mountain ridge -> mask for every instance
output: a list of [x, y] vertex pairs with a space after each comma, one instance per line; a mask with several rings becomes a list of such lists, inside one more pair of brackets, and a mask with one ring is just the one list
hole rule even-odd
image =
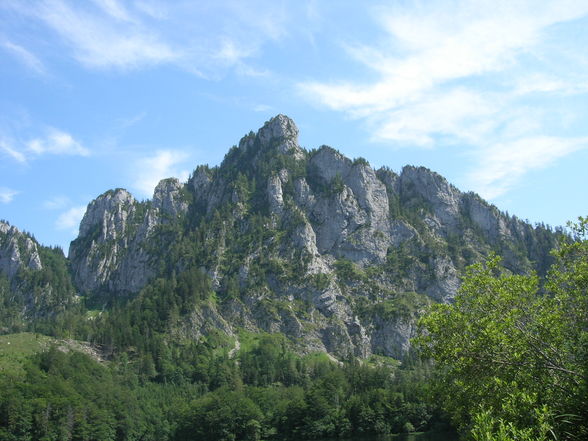
[[473, 193], [463, 193], [440, 175], [423, 167], [406, 166], [398, 174], [385, 167], [375, 170], [362, 158], [351, 160], [326, 144], [315, 150], [304, 150], [298, 143], [298, 128], [288, 116], [277, 115], [232, 147], [218, 167], [198, 166], [185, 184], [172, 177], [159, 182], [150, 201], [138, 201], [125, 189], [109, 190], [91, 201], [81, 222], [79, 236], [71, 243], [68, 258], [73, 284], [89, 305], [101, 308], [120, 301], [143, 301], [155, 284], [183, 277], [201, 287], [200, 277], [207, 278], [210, 286], [195, 298], [168, 323], [167, 334], [191, 340], [217, 329], [234, 337], [240, 328], [253, 332], [284, 332], [302, 352], [318, 350], [340, 357], [357, 356], [363, 358], [375, 353], [400, 358], [407, 352], [419, 313], [429, 302], [450, 302], [460, 285], [459, 274], [464, 267], [494, 252], [503, 256], [505, 265], [513, 272], [545, 271], [550, 261], [549, 251], [555, 244], [555, 235], [547, 226], [533, 226], [504, 214]]

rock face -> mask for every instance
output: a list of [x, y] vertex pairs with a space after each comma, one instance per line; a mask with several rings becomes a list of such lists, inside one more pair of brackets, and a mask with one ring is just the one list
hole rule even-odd
[[0, 332], [11, 332], [23, 329], [27, 322], [38, 317], [50, 317], [66, 309], [78, 301], [67, 270], [67, 261], [61, 250], [41, 246], [34, 238], [3, 221], [0, 221]]
[[38, 270], [42, 270], [42, 265], [38, 250], [36, 241], [27, 235], [21, 232], [15, 227], [10, 225], [4, 221], [0, 221], [0, 273], [4, 274], [9, 280], [13, 280], [20, 269]]
[[21, 268], [29, 269], [34, 271], [43, 268], [37, 247], [37, 243], [27, 235], [20, 232], [17, 228], [12, 226], [5, 222], [0, 221], [0, 273], [5, 274], [9, 280], [13, 279]]
[[[194, 338], [215, 328], [234, 336], [238, 327], [255, 331], [282, 332], [299, 342], [301, 351], [323, 350], [338, 356], [368, 357], [372, 353], [401, 357], [409, 348], [409, 340], [415, 331], [415, 319], [429, 302], [450, 302], [459, 287], [459, 275], [463, 268], [496, 250], [505, 256], [505, 263], [515, 272], [546, 268], [554, 235], [544, 227], [534, 227], [502, 213], [473, 194], [463, 193], [428, 168], [407, 166], [398, 174], [384, 168], [375, 171], [364, 159], [350, 160], [330, 146], [308, 151], [298, 145], [298, 130], [293, 120], [279, 114], [230, 150], [219, 167], [198, 166], [186, 184], [170, 177], [158, 183], [151, 201], [139, 202], [127, 191], [120, 189], [106, 192], [91, 202], [81, 223], [79, 237], [71, 244], [69, 255], [75, 286], [91, 299], [106, 302], [114, 297], [132, 297], [157, 277], [171, 278], [194, 270], [208, 275], [218, 301], [186, 313], [174, 333]], [[1, 242], [0, 269], [10, 275], [23, 265], [33, 268], [41, 264], [33, 246], [24, 241], [17, 246], [9, 227], [0, 225], [0, 229], [8, 239]]]
[[310, 169], [318, 183], [330, 191], [319, 195], [309, 214], [316, 228], [318, 249], [323, 253], [328, 253], [338, 257], [344, 257], [364, 265], [384, 262], [390, 242], [390, 230], [389, 203], [385, 185], [377, 178], [373, 169], [363, 162], [355, 164], [330, 147], [322, 146], [310, 161]]
[[152, 206], [161, 222], [173, 222], [180, 217], [186, 215], [188, 208], [188, 202], [186, 199], [184, 191], [184, 186], [175, 178], [169, 178], [159, 182], [154, 191]]
[[121, 189], [106, 192], [90, 203], [80, 225], [78, 238], [70, 245], [69, 256], [76, 286], [83, 292], [118, 292], [124, 294], [134, 293], [141, 289], [156, 273], [148, 251], [152, 233], [159, 226], [180, 221], [188, 212], [188, 203], [185, 199], [185, 185], [174, 178], [163, 179], [156, 187], [152, 201], [145, 203], [136, 201], [128, 191]]
[[[137, 209], [135, 200], [131, 194], [125, 190], [119, 189], [103, 194], [90, 203], [80, 225], [79, 236], [70, 246], [69, 255], [72, 265], [75, 283], [83, 292], [88, 292], [106, 287], [116, 290], [120, 285], [119, 270], [125, 261], [132, 238], [129, 233], [131, 225], [134, 221], [134, 215]], [[123, 287], [132, 290], [132, 286]]]
[[305, 159], [305, 153], [298, 143], [298, 136], [299, 132], [297, 127], [293, 121], [285, 115], [280, 114], [270, 120], [255, 134], [251, 133], [240, 141], [239, 148], [242, 151], [250, 151], [255, 150], [255, 147], [260, 145], [267, 150], [269, 148], [283, 155], [288, 155], [297, 160]]

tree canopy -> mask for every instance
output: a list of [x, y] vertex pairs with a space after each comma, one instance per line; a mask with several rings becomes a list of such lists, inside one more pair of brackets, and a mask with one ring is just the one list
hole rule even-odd
[[556, 261], [543, 282], [535, 275], [513, 275], [500, 266], [500, 258], [493, 256], [484, 263], [469, 267], [460, 291], [453, 304], [437, 304], [420, 321], [420, 334], [416, 341], [425, 354], [437, 363], [436, 393], [455, 423], [475, 440], [540, 440], [544, 439], [573, 440], [588, 439], [588, 219], [580, 218], [579, 223], [571, 225], [572, 235], [563, 238], [559, 248], [553, 252]]

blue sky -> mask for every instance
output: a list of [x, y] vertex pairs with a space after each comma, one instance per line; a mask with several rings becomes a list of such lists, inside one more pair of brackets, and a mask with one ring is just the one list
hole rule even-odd
[[0, 218], [34, 234], [43, 244], [67, 247], [75, 235], [86, 205], [103, 191], [120, 186], [128, 189], [139, 199], [150, 198], [158, 179], [174, 176], [185, 179], [198, 164], [218, 165], [227, 150], [278, 112], [292, 117], [299, 127], [301, 145], [311, 149], [327, 143], [351, 157], [364, 156], [375, 167], [386, 165], [399, 172], [405, 164], [423, 165], [437, 171], [462, 190], [475, 191], [505, 211], [527, 220], [557, 225], [587, 214], [588, 158], [588, 0], [385, 1], [305, 0], [168, 1], [160, 0], [3, 0], [0, 4]]

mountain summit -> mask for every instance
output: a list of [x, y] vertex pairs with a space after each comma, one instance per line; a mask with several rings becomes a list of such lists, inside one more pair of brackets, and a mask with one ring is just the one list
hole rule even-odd
[[265, 123], [263, 127], [259, 129], [257, 135], [253, 134], [242, 139], [239, 144], [239, 148], [246, 149], [252, 147], [256, 140], [263, 148], [273, 148], [282, 154], [291, 154], [297, 159], [303, 159], [304, 153], [298, 143], [298, 137], [299, 131], [294, 121], [285, 115], [280, 114]]

